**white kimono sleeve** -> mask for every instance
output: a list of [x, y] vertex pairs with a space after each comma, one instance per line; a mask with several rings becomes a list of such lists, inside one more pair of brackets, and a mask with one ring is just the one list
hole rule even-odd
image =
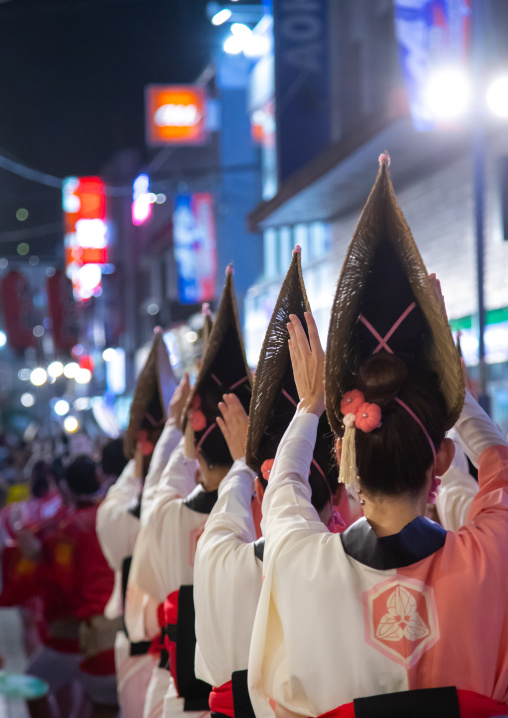
[[96, 525], [97, 536], [106, 560], [113, 570], [121, 571], [123, 558], [131, 556], [139, 529], [139, 520], [129, 512], [129, 508], [138, 498], [141, 487], [141, 478], [135, 476], [135, 463], [132, 459], [127, 464], [119, 478], [109, 489], [97, 512]]
[[196, 616], [196, 676], [214, 686], [219, 686], [229, 681], [233, 672], [247, 669], [250, 644], [254, 619], [262, 583], [262, 563], [255, 557], [254, 546], [256, 536], [251, 505], [256, 474], [246, 466], [244, 459], [236, 460], [220, 487], [218, 499], [208, 519], [203, 533], [199, 540], [195, 557], [194, 580], [194, 597]]
[[[154, 529], [152, 522], [156, 521], [156, 526], [163, 523], [165, 512], [169, 503], [173, 500], [187, 496], [195, 486], [196, 461], [187, 459], [184, 450], [184, 438], [182, 437], [163, 471], [159, 482], [154, 488], [154, 495], [149, 505], [142, 509], [142, 525], [135, 545], [129, 576], [125, 617], [127, 628], [133, 640], [146, 640], [142, 633], [147, 623], [145, 614], [165, 600], [167, 594], [162, 582], [162, 568], [158, 565], [160, 561], [159, 552], [154, 551], [150, 545], [150, 535]], [[160, 549], [164, 554], [164, 546]]]
[[[288, 693], [291, 672], [284, 644], [283, 613], [288, 621], [292, 617], [287, 615], [288, 605], [279, 606], [279, 579], [276, 560], [279, 555], [291, 556], [290, 571], [285, 570], [285, 580], [293, 570], [308, 572], [312, 584], [314, 560], [321, 548], [333, 541], [336, 548], [339, 537], [329, 533], [311, 502], [311, 491], [308, 479], [316, 438], [319, 418], [313, 414], [301, 414], [297, 412], [280, 443], [263, 501], [263, 532], [266, 538], [263, 565], [264, 579], [254, 623], [249, 660], [248, 673], [249, 690], [256, 715], [266, 710], [267, 697], [273, 698], [288, 710], [296, 710]], [[308, 706], [303, 705], [301, 714], [312, 715], [307, 710]], [[290, 590], [283, 600], [291, 596]]]
[[169, 461], [173, 453], [177, 447], [182, 437], [182, 433], [170, 418], [166, 424], [162, 433], [155, 447], [150, 463], [149, 471], [145, 480], [141, 502], [141, 519], [143, 524], [143, 514], [147, 513], [151, 503], [156, 493], [158, 484]]
[[499, 429], [488, 415], [483, 410], [469, 392], [466, 390], [465, 402], [460, 416], [455, 426], [455, 430], [466, 453], [474, 465], [478, 468], [480, 455], [487, 449], [493, 446], [508, 446], [507, 442]]
[[448, 436], [455, 442], [455, 455], [451, 465], [447, 472], [442, 476], [436, 503], [437, 514], [442, 525], [447, 530], [456, 531], [466, 523], [471, 504], [479, 489], [478, 482], [470, 475], [466, 456], [459, 442], [456, 432], [452, 430]]

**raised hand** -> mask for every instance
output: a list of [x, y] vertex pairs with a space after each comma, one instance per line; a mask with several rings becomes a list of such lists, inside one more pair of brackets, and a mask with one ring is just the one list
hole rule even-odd
[[189, 377], [188, 373], [185, 373], [174, 393], [170, 401], [168, 409], [169, 420], [174, 423], [179, 428], [181, 428], [182, 415], [191, 390]]
[[223, 434], [234, 462], [235, 460], [245, 457], [248, 425], [249, 419], [241, 403], [235, 394], [225, 394], [223, 397], [224, 401], [217, 404], [223, 417], [217, 417], [217, 423]]
[[300, 401], [298, 409], [299, 413], [313, 413], [320, 417], [325, 408], [324, 399], [324, 368], [325, 356], [314, 319], [310, 313], [306, 312], [305, 317], [309, 336], [308, 340], [301, 323], [296, 315], [290, 315], [290, 322], [287, 326], [290, 334], [289, 347], [295, 381]]

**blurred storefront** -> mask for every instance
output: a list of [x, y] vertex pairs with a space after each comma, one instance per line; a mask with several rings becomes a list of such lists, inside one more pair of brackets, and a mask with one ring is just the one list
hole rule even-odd
[[[250, 362], [254, 364], [294, 245], [301, 244], [304, 278], [323, 341], [327, 334], [329, 310], [345, 253], [376, 174], [378, 155], [386, 148], [391, 156], [391, 172], [397, 196], [428, 269], [440, 277], [453, 330], [461, 330], [463, 352], [474, 379], [478, 376], [477, 266], [472, 135], [475, 125], [464, 118], [432, 123], [417, 100], [422, 87], [413, 87], [404, 61], [415, 49], [411, 34], [406, 47], [403, 32], [417, 30], [435, 48], [443, 38], [455, 37], [453, 50], [461, 59], [465, 53], [472, 19], [470, 3], [406, 3], [387, 0], [348, 0], [308, 4], [273, 1], [274, 54], [263, 63], [273, 69], [273, 96], [262, 100], [274, 102], [276, 149], [264, 164], [264, 186], [272, 189], [249, 215], [250, 227], [263, 231], [264, 265], [262, 279], [249, 289], [246, 313], [246, 337]], [[508, 118], [488, 118], [485, 125], [485, 255], [486, 357], [493, 416], [508, 431], [508, 171]], [[251, 96], [259, 96], [257, 72], [253, 72]], [[508, 56], [506, 44], [496, 39], [500, 58]], [[494, 27], [500, 5], [493, 3]], [[293, 154], [286, 144], [290, 136]], [[426, 79], [417, 72], [418, 83]]]

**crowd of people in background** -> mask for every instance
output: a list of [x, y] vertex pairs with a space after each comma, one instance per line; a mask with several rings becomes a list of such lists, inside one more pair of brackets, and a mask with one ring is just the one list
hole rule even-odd
[[479, 718], [508, 715], [507, 555], [508, 442], [477, 403], [449, 329], [439, 281], [427, 273], [392, 191], [386, 152], [380, 158], [380, 171], [348, 251], [335, 296], [325, 353], [307, 299], [297, 246], [267, 331], [254, 381], [246, 359], [230, 267], [214, 324], [205, 309], [202, 354], [194, 387], [185, 374], [177, 384], [161, 334], [156, 332], [149, 357], [137, 381], [125, 437], [105, 443], [99, 462], [87, 455], [42, 459], [24, 449], [10, 461], [30, 476], [30, 498], [7, 504], [0, 513], [1, 569], [0, 606], [18, 606], [23, 615], [28, 675], [41, 681], [45, 689], [27, 702], [32, 718], [168, 718], [187, 714], [193, 718], [390, 717]]

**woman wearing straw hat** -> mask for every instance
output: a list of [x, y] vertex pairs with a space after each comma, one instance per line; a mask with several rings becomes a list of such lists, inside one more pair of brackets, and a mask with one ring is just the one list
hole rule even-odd
[[[459, 359], [449, 332], [438, 284], [430, 280], [393, 193], [387, 167], [388, 157], [383, 153], [379, 173], [346, 257], [333, 306], [326, 358], [326, 409], [332, 429], [340, 437], [340, 481], [358, 488], [365, 515], [340, 536], [327, 533], [311, 504], [307, 479], [319, 417], [325, 409], [324, 371], [325, 358], [312, 316], [306, 315], [309, 339], [297, 317], [290, 317], [290, 353], [300, 400], [298, 410], [278, 450], [263, 504], [265, 538], [264, 581], [254, 627], [249, 666], [249, 685], [253, 702], [268, 696], [276, 705], [276, 715], [359, 717], [399, 716], [470, 717], [508, 714], [508, 618], [506, 606], [508, 576], [508, 446], [500, 432], [469, 394], [465, 398]], [[453, 460], [453, 444], [444, 434], [453, 424], [471, 460], [479, 466], [479, 491], [471, 506], [467, 524], [457, 532], [448, 532], [424, 517], [427, 501], [438, 491], [439, 479]]]

